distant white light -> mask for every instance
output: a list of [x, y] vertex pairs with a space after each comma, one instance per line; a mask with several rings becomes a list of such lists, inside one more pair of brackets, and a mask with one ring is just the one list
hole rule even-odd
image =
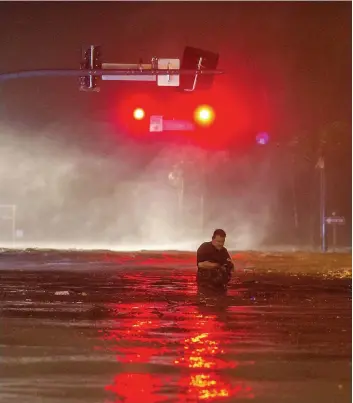
[[269, 141], [269, 137], [268, 133], [264, 132], [261, 132], [257, 134], [256, 138], [256, 142], [260, 145], [266, 145]]

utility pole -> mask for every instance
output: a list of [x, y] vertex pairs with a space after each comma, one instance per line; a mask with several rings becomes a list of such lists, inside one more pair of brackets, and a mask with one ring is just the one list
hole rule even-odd
[[323, 155], [321, 155], [316, 165], [316, 168], [319, 169], [320, 181], [320, 232], [321, 246], [321, 250], [324, 254], [327, 250], [326, 237], [326, 188], [325, 165], [325, 160]]
[[[14, 249], [16, 242], [16, 205], [12, 204], [11, 205], [7, 205], [3, 204], [5, 205], [0, 205], [0, 211], [4, 210], [6, 212], [2, 214], [1, 213], [0, 219], [6, 221], [11, 221], [11, 236], [12, 246]], [[5, 213], [8, 212], [8, 214]]]
[[205, 225], [205, 205], [206, 183], [206, 167], [208, 154], [207, 150], [205, 150], [201, 157], [201, 178], [200, 205], [200, 230], [201, 234], [199, 235], [203, 236], [204, 235]]
[[179, 216], [179, 220], [181, 228], [183, 229], [184, 219], [184, 198], [185, 190], [184, 165], [182, 160], [180, 167], [179, 168], [179, 173], [178, 194], [178, 198]]
[[[336, 252], [337, 236], [337, 223], [335, 222], [333, 222], [332, 227], [333, 232], [332, 249], [333, 252]], [[336, 212], [333, 212], [331, 216], [334, 218], [335, 218], [336, 214]]]
[[291, 171], [291, 189], [292, 193], [293, 211], [293, 218], [294, 222], [295, 234], [296, 242], [298, 239], [298, 233], [299, 225], [297, 196], [296, 185], [296, 169], [298, 146], [298, 137], [297, 137], [290, 143], [291, 149], [292, 168]]
[[180, 160], [177, 164], [174, 165], [171, 172], [169, 173], [168, 178], [170, 183], [176, 190], [177, 202], [176, 207], [177, 205], [177, 225], [179, 228], [180, 236], [182, 233], [184, 222], [184, 196], [185, 190], [184, 165], [184, 161]]

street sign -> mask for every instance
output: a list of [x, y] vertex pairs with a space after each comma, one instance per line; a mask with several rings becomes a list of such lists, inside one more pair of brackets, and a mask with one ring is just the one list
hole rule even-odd
[[[157, 78], [155, 74], [145, 75], [147, 74], [141, 75], [137, 74], [131, 75], [124, 75], [120, 74], [112, 75], [108, 75], [102, 74], [102, 81], [137, 81], [156, 82]], [[137, 69], [147, 70], [147, 71], [152, 69], [152, 64], [144, 64], [110, 63], [102, 63], [102, 69], [108, 70], [119, 69], [130, 69], [139, 70]]]
[[150, 132], [162, 132], [163, 130], [163, 116], [151, 116], [150, 119]]
[[332, 250], [334, 251], [336, 250], [337, 238], [337, 225], [344, 225], [345, 223], [345, 217], [341, 216], [336, 216], [336, 214], [334, 211], [331, 215], [331, 216], [325, 218], [325, 223], [329, 225], [332, 225]]
[[[157, 85], [160, 86], [171, 86], [178, 87], [179, 85], [180, 78], [179, 74], [173, 74], [168, 75], [158, 75], [157, 80]], [[173, 70], [180, 69], [180, 59], [158, 59], [158, 69], [168, 69]]]
[[335, 216], [326, 217], [326, 219], [325, 220], [327, 224], [335, 224], [344, 225], [345, 223], [345, 217]]
[[195, 128], [194, 124], [188, 121], [184, 120], [164, 120], [163, 123], [163, 130], [168, 131], [191, 131], [195, 129]]
[[192, 122], [185, 120], [167, 120], [163, 119], [163, 116], [160, 116], [154, 115], [150, 117], [150, 126], [149, 131], [151, 132], [174, 131], [192, 131], [196, 128]]

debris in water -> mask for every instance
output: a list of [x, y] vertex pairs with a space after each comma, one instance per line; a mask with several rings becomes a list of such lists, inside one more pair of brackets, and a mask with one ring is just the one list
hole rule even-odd
[[57, 291], [56, 290], [55, 295], [69, 295], [69, 291]]

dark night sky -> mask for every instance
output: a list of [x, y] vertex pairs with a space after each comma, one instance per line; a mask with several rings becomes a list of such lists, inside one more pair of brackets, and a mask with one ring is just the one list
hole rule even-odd
[[[351, 127], [351, 2], [307, 2], [172, 2], [27, 2], [0, 2], [0, 71], [46, 68], [75, 68], [79, 66], [82, 44], [102, 44], [104, 62], [137, 62], [141, 56], [146, 63], [152, 57], [180, 57], [185, 44], [220, 52], [220, 67], [228, 73], [217, 80], [214, 95], [220, 99], [221, 90], [226, 88], [226, 100], [231, 100], [239, 112], [239, 131], [246, 133], [260, 129], [267, 129], [278, 142], [285, 141], [297, 133], [315, 133], [337, 121]], [[70, 78], [38, 78], [5, 82], [0, 91], [0, 118], [7, 123], [24, 124], [34, 129], [40, 129], [53, 122], [73, 126], [108, 117], [107, 111], [127, 93], [136, 90], [121, 83], [103, 83], [101, 93], [91, 94], [78, 92], [77, 80]], [[348, 216], [351, 203], [351, 153], [346, 151], [344, 165], [348, 171], [338, 173], [335, 180], [346, 180], [342, 185], [345, 189], [340, 196], [344, 210]], [[351, 139], [349, 128], [343, 141], [350, 147]]]
[[[234, 94], [241, 92], [259, 98], [259, 80], [266, 88], [275, 127], [282, 132], [294, 131], [298, 129], [311, 129], [336, 120], [350, 120], [351, 110], [351, 4], [347, 2], [275, 2], [271, 3], [241, 2], [183, 2], [166, 3], [132, 2], [39, 2], [3, 2], [0, 6], [0, 47], [2, 55], [0, 65], [2, 71], [22, 69], [77, 67], [80, 57], [81, 45], [94, 43], [103, 45], [104, 60], [134, 62], [140, 57], [147, 61], [152, 55], [178, 57], [186, 44], [221, 52], [220, 67], [227, 69], [228, 76], [222, 79]], [[6, 83], [1, 95], [6, 99], [6, 107], [2, 101], [2, 115], [23, 119], [36, 125], [42, 120], [75, 117], [80, 118], [85, 111], [96, 105], [108, 104], [119, 90], [119, 85], [106, 86], [101, 94], [93, 96], [79, 93], [73, 79], [33, 79], [25, 81]], [[27, 103], [29, 94], [36, 102]]]

